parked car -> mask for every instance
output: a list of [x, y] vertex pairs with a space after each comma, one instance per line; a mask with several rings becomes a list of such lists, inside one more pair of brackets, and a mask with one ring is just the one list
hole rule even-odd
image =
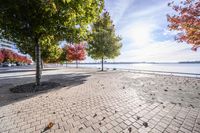
[[18, 62], [17, 61], [16, 66], [22, 66], [22, 64]]
[[16, 63], [12, 63], [11, 66], [16, 66]]
[[2, 66], [5, 67], [11, 67], [11, 63], [5, 62], [4, 62]]

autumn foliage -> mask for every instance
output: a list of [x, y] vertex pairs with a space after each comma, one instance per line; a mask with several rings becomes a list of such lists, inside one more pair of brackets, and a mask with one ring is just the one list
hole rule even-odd
[[66, 50], [67, 52], [66, 57], [67, 61], [71, 62], [72, 61], [77, 61], [84, 60], [86, 56], [86, 53], [84, 44], [80, 43], [80, 44], [71, 45], [67, 45]]
[[2, 48], [4, 49], [0, 49], [0, 63], [5, 62], [17, 62], [30, 64], [32, 61], [25, 56], [24, 56], [12, 51], [13, 50]]
[[176, 3], [172, 2], [168, 4], [176, 13], [175, 15], [167, 15], [167, 18], [170, 23], [169, 25], [169, 29], [172, 30], [181, 31], [177, 34], [176, 39], [181, 42], [185, 42], [192, 45], [192, 50], [194, 50], [196, 51], [198, 47], [200, 47], [200, 7], [200, 1], [198, 0], [183, 0], [178, 4], [174, 4]]
[[0, 49], [0, 62], [1, 64], [4, 60], [4, 55]]

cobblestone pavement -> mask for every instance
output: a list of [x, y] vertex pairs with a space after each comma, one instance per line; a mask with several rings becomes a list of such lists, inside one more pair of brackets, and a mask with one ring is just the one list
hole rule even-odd
[[[189, 132], [200, 133], [200, 108], [191, 106], [183, 106], [179, 104], [175, 104], [169, 101], [149, 101], [138, 95], [138, 90], [139, 86], [127, 86], [127, 82], [133, 82], [123, 77], [129, 72], [110, 71], [112, 72], [103, 72], [91, 73], [85, 82], [72, 87], [67, 86], [60, 89], [49, 91], [45, 93], [39, 94], [29, 98], [2, 106], [0, 108], [0, 133], [41, 133], [50, 122], [54, 123], [53, 127], [45, 132], [66, 133], [77, 133], [81, 132], [88, 133], [102, 133], [106, 132], [111, 133], [144, 133], [148, 132], [153, 133], [191, 133]], [[130, 74], [128, 75], [136, 78], [149, 75], [139, 74]], [[150, 75], [153, 78], [159, 78], [155, 76]], [[159, 82], [167, 82], [164, 80]]]

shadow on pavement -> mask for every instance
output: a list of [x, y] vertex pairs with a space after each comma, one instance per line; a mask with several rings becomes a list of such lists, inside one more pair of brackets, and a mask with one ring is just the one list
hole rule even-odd
[[48, 83], [57, 83], [55, 86], [48, 89], [41, 90], [37, 92], [27, 93], [13, 93], [10, 91], [10, 87], [11, 88], [22, 85], [27, 84], [33, 83], [35, 81], [35, 77], [19, 77], [17, 78], [15, 77], [7, 79], [6, 80], [6, 76], [4, 79], [0, 79], [0, 107], [19, 101], [27, 99], [38, 95], [39, 94], [60, 89], [64, 87], [70, 88], [74, 86], [76, 86], [82, 84], [86, 81], [88, 80], [86, 79], [92, 75], [86, 74], [75, 74], [71, 73], [69, 74], [61, 74], [43, 75], [42, 78], [42, 82]]
[[[13, 73], [26, 72], [34, 72], [35, 70], [36, 69], [31, 69], [25, 68], [27, 69], [1, 69], [0, 74], [3, 73]], [[56, 68], [46, 68], [41, 71], [57, 70], [59, 69]]]

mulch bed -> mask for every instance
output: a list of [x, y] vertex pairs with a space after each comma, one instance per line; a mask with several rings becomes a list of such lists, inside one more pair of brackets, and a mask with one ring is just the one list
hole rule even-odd
[[35, 92], [48, 90], [53, 89], [59, 86], [60, 86], [60, 84], [55, 82], [41, 82], [41, 85], [40, 86], [36, 86], [35, 83], [30, 83], [16, 86], [12, 88], [10, 88], [10, 91], [14, 93], [31, 93]]

